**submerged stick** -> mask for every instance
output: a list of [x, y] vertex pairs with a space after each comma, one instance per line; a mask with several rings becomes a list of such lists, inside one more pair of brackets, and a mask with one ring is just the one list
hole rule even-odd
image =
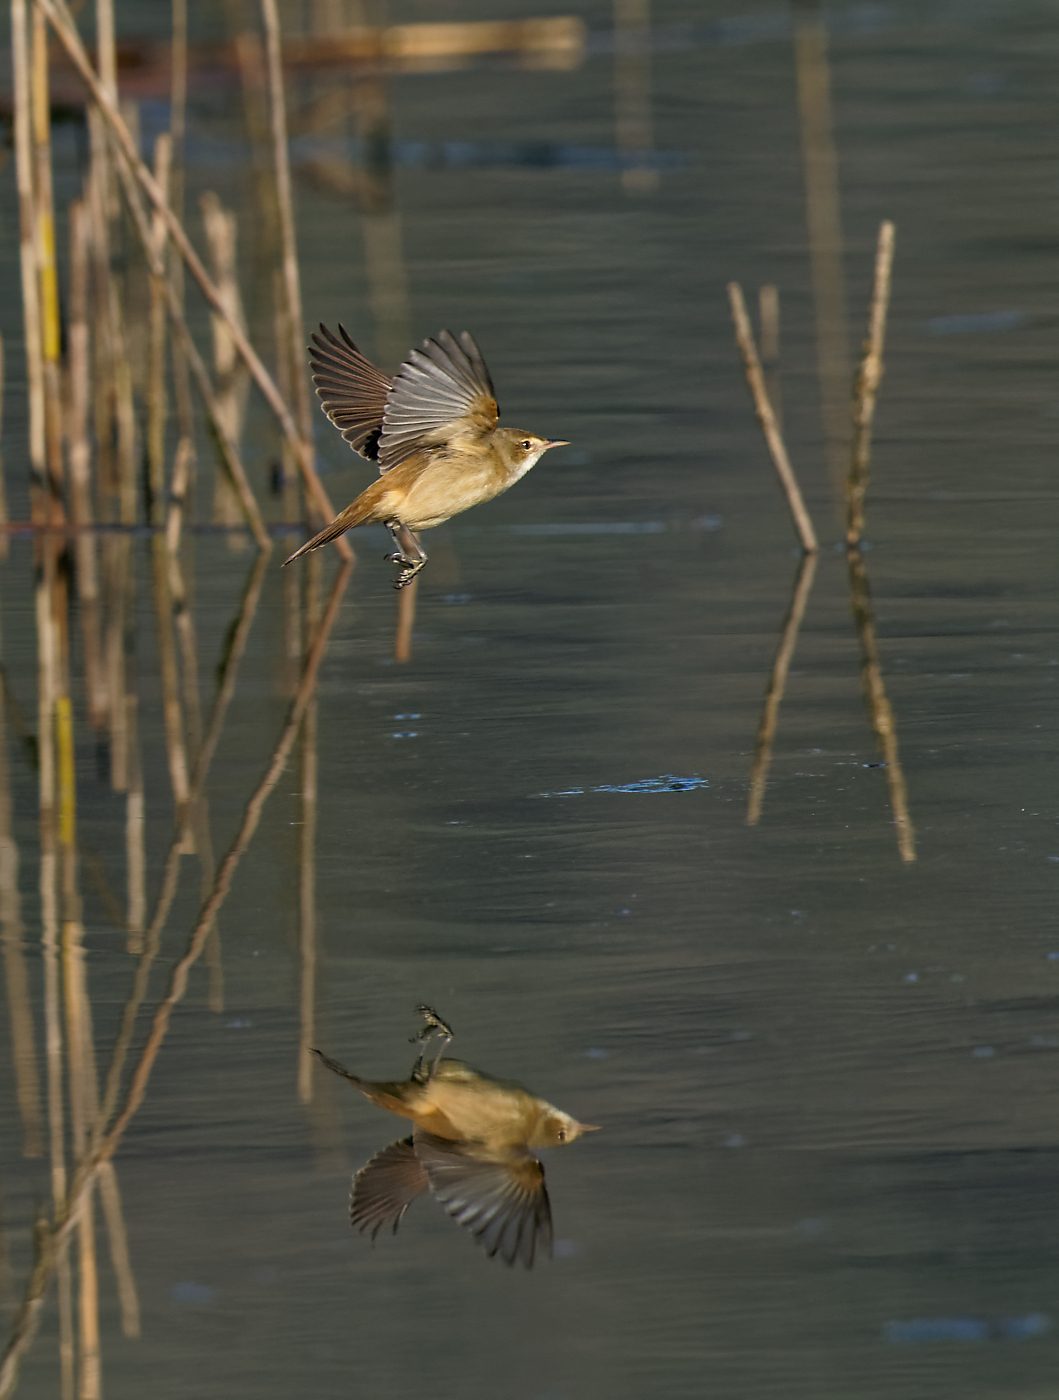
[[768, 394], [741, 288], [738, 283], [732, 282], [727, 287], [737, 343], [742, 355], [747, 382], [758, 418], [789, 508], [793, 524], [803, 550], [807, 553], [815, 552], [818, 547], [814, 528], [801, 494]]
[[863, 536], [865, 520], [864, 502], [868, 485], [872, 430], [878, 389], [883, 375], [883, 354], [890, 294], [895, 229], [892, 222], [884, 220], [879, 229], [868, 330], [854, 388], [853, 405], [854, 434], [847, 487], [847, 518], [846, 541], [848, 546], [858, 546]]

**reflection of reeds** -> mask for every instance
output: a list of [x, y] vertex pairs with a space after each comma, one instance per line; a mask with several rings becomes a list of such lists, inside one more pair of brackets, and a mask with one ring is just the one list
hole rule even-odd
[[879, 654], [868, 575], [860, 549], [851, 548], [847, 552], [851, 602], [861, 654], [861, 674], [865, 699], [884, 762], [900, 857], [909, 864], [917, 859], [915, 830], [910, 816], [906, 782], [899, 754], [895, 715], [885, 689]]
[[[12, 1395], [24, 1356], [39, 1328], [44, 1297], [52, 1278], [65, 1276], [69, 1239], [82, 1218], [95, 1185], [106, 1170], [143, 1101], [174, 1010], [186, 993], [190, 972], [203, 953], [211, 927], [230, 890], [234, 875], [258, 827], [266, 803], [288, 762], [315, 692], [318, 673], [350, 574], [348, 565], [338, 573], [307, 651], [301, 677], [264, 771], [245, 806], [242, 820], [191, 931], [183, 953], [173, 964], [165, 993], [155, 1007], [146, 1039], [122, 1096], [119, 1051], [127, 1051], [128, 1044], [117, 1044], [107, 1079], [107, 1090], [84, 1149], [68, 1176], [60, 1156], [52, 1216], [36, 1232], [34, 1261], [0, 1365], [0, 1400]], [[42, 877], [42, 899], [54, 885], [54, 865], [46, 883]], [[199, 757], [213, 752], [208, 730]], [[44, 920], [54, 919], [55, 898], [44, 910]], [[53, 1036], [61, 1038], [61, 1025], [49, 1022]], [[265, 559], [261, 556], [254, 572], [258, 581]], [[52, 1124], [52, 1141], [62, 1144]], [[62, 1043], [49, 1041], [49, 1054]], [[49, 768], [54, 780], [54, 753]], [[61, 1096], [55, 1111], [61, 1114]], [[179, 847], [180, 831], [173, 845]]]
[[847, 546], [860, 544], [864, 529], [864, 503], [868, 485], [872, 430], [877, 395], [883, 372], [883, 351], [889, 302], [894, 244], [894, 224], [884, 220], [879, 230], [867, 335], [854, 389], [853, 410], [854, 432], [847, 487]]
[[397, 623], [395, 635], [394, 660], [398, 663], [407, 663], [412, 659], [413, 635], [419, 579], [415, 578], [410, 585], [399, 592], [397, 604]]
[[738, 283], [732, 282], [727, 287], [737, 343], [743, 359], [745, 375], [759, 421], [802, 548], [807, 553], [817, 550], [816, 535], [787, 452], [781, 431], [770, 401], [742, 291]]
[[43, 1129], [40, 1100], [40, 1087], [29, 985], [26, 966], [19, 883], [19, 854], [13, 827], [13, 806], [7, 748], [7, 715], [6, 676], [0, 673], [0, 943], [2, 947], [8, 1017], [11, 1033], [11, 1062], [15, 1074], [16, 1094], [22, 1126], [24, 1155], [39, 1156], [43, 1146]]
[[[301, 825], [299, 831], [298, 892], [299, 1006], [299, 1039], [296, 1072], [298, 1097], [303, 1104], [311, 1101], [313, 1081], [311, 1048], [315, 1043], [316, 971], [317, 967], [316, 872], [315, 854], [318, 807], [318, 705], [315, 697], [307, 707], [301, 733], [300, 776]], [[320, 565], [312, 559], [304, 577], [305, 626], [308, 636], [316, 632], [319, 610], [319, 587]]]
[[817, 563], [817, 554], [804, 554], [796, 572], [789, 610], [783, 624], [779, 643], [768, 682], [755, 744], [755, 754], [750, 781], [747, 815], [747, 824], [753, 826], [760, 820], [780, 708], [784, 696], [790, 665], [796, 648], [799, 631], [813, 584]]

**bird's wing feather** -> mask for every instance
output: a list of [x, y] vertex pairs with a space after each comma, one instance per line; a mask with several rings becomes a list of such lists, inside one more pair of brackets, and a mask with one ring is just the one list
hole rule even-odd
[[468, 332], [462, 332], [458, 340], [449, 331], [442, 331], [435, 337], [425, 340], [418, 349], [413, 350], [396, 375], [385, 406], [379, 453], [380, 470], [391, 469], [425, 446], [441, 443], [458, 436], [484, 433], [497, 426], [498, 408], [492, 381], [478, 346]]
[[509, 1265], [519, 1260], [530, 1269], [538, 1250], [550, 1255], [553, 1229], [542, 1164], [528, 1152], [515, 1150], [501, 1155], [493, 1154], [475, 1143], [448, 1141], [418, 1129], [413, 1138], [416, 1156], [425, 1169], [432, 1192], [452, 1218], [476, 1237], [490, 1257], [499, 1254]]
[[372, 1240], [384, 1226], [391, 1225], [394, 1233], [408, 1208], [418, 1196], [428, 1189], [429, 1183], [427, 1172], [417, 1157], [411, 1137], [394, 1142], [371, 1158], [354, 1176], [350, 1200], [350, 1224], [363, 1233], [370, 1232]]
[[387, 400], [393, 382], [364, 356], [340, 324], [337, 335], [321, 324], [318, 332], [312, 334], [309, 353], [313, 382], [325, 413], [353, 449], [369, 460], [378, 462], [382, 471], [386, 469], [380, 460], [379, 446]]

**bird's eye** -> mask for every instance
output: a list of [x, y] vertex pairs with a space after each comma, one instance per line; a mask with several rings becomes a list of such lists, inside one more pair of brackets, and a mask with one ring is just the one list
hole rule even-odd
[[524, 451], [530, 451], [534, 443], [529, 439], [525, 439], [520, 442], [519, 446]]
[[564, 1143], [566, 1139], [567, 1135], [565, 1128], [560, 1128], [557, 1132], [557, 1141], [560, 1143]]

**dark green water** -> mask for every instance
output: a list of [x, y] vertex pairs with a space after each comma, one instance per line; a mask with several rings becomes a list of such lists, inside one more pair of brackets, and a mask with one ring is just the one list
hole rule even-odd
[[[395, 1135], [389, 1121], [318, 1072], [310, 1105], [298, 1101], [300, 760], [282, 775], [222, 913], [225, 1010], [211, 1013], [200, 963], [116, 1161], [144, 1318], [140, 1340], [122, 1338], [110, 1266], [102, 1266], [102, 1393], [111, 1398], [363, 1396], [601, 1400], [605, 1397], [1002, 1397], [1050, 1395], [1057, 1361], [1055, 1059], [1059, 1043], [1056, 635], [1054, 40], [1051, 7], [1031, 4], [829, 6], [850, 347], [859, 343], [879, 218], [897, 223], [894, 295], [869, 501], [870, 574], [880, 658], [896, 722], [918, 860], [903, 863], [859, 677], [859, 653], [823, 451], [791, 39], [783, 6], [656, 5], [651, 97], [658, 186], [627, 192], [616, 166], [609, 8], [586, 13], [597, 41], [573, 72], [479, 71], [398, 77], [390, 84], [409, 342], [444, 325], [472, 328], [489, 360], [507, 421], [572, 440], [506, 497], [432, 535], [409, 664], [393, 663], [395, 611], [382, 533], [365, 535], [320, 676], [314, 1041], [370, 1075], [407, 1070], [416, 1001], [430, 1001], [455, 1023], [461, 1057], [519, 1080], [605, 1131], [547, 1159], [559, 1257], [525, 1276], [488, 1261], [428, 1202], [373, 1249], [346, 1227], [348, 1171]], [[745, 823], [755, 731], [798, 560], [731, 345], [724, 282], [780, 285], [787, 437], [825, 543], [784, 699], [761, 823]], [[87, 964], [100, 1060], [105, 1064], [133, 967], [103, 886], [124, 900], [125, 797], [112, 791], [82, 710], [77, 672], [77, 779], [85, 894]], [[272, 561], [208, 789], [214, 846], [223, 853], [282, 726], [288, 696], [278, 559]], [[369, 350], [395, 328], [374, 316], [356, 205], [299, 178], [298, 215], [306, 320], [341, 319]], [[136, 653], [152, 899], [171, 829], [147, 542], [136, 540]], [[189, 557], [203, 705], [252, 561], [215, 534], [197, 534]], [[23, 1159], [13, 1075], [0, 1073], [0, 1171], [12, 1299], [21, 1295], [34, 1204], [49, 1191], [44, 1163]], [[9, 716], [7, 742], [24, 944], [39, 1040], [41, 987], [36, 780]], [[6, 683], [33, 728], [36, 713], [31, 544], [19, 537], [0, 566], [0, 615]], [[246, 193], [233, 89], [199, 95], [193, 114], [194, 187]], [[15, 503], [24, 477], [16, 276], [7, 254], [5, 463]], [[192, 856], [164, 937], [151, 1004], [184, 946], [201, 890]], [[57, 1394], [54, 1291], [18, 1394]], [[370, 479], [318, 418], [327, 489], [342, 502]], [[421, 143], [467, 143], [470, 155], [425, 163]], [[636, 790], [665, 775], [704, 783]], [[16, 228], [8, 178], [3, 225]]]

